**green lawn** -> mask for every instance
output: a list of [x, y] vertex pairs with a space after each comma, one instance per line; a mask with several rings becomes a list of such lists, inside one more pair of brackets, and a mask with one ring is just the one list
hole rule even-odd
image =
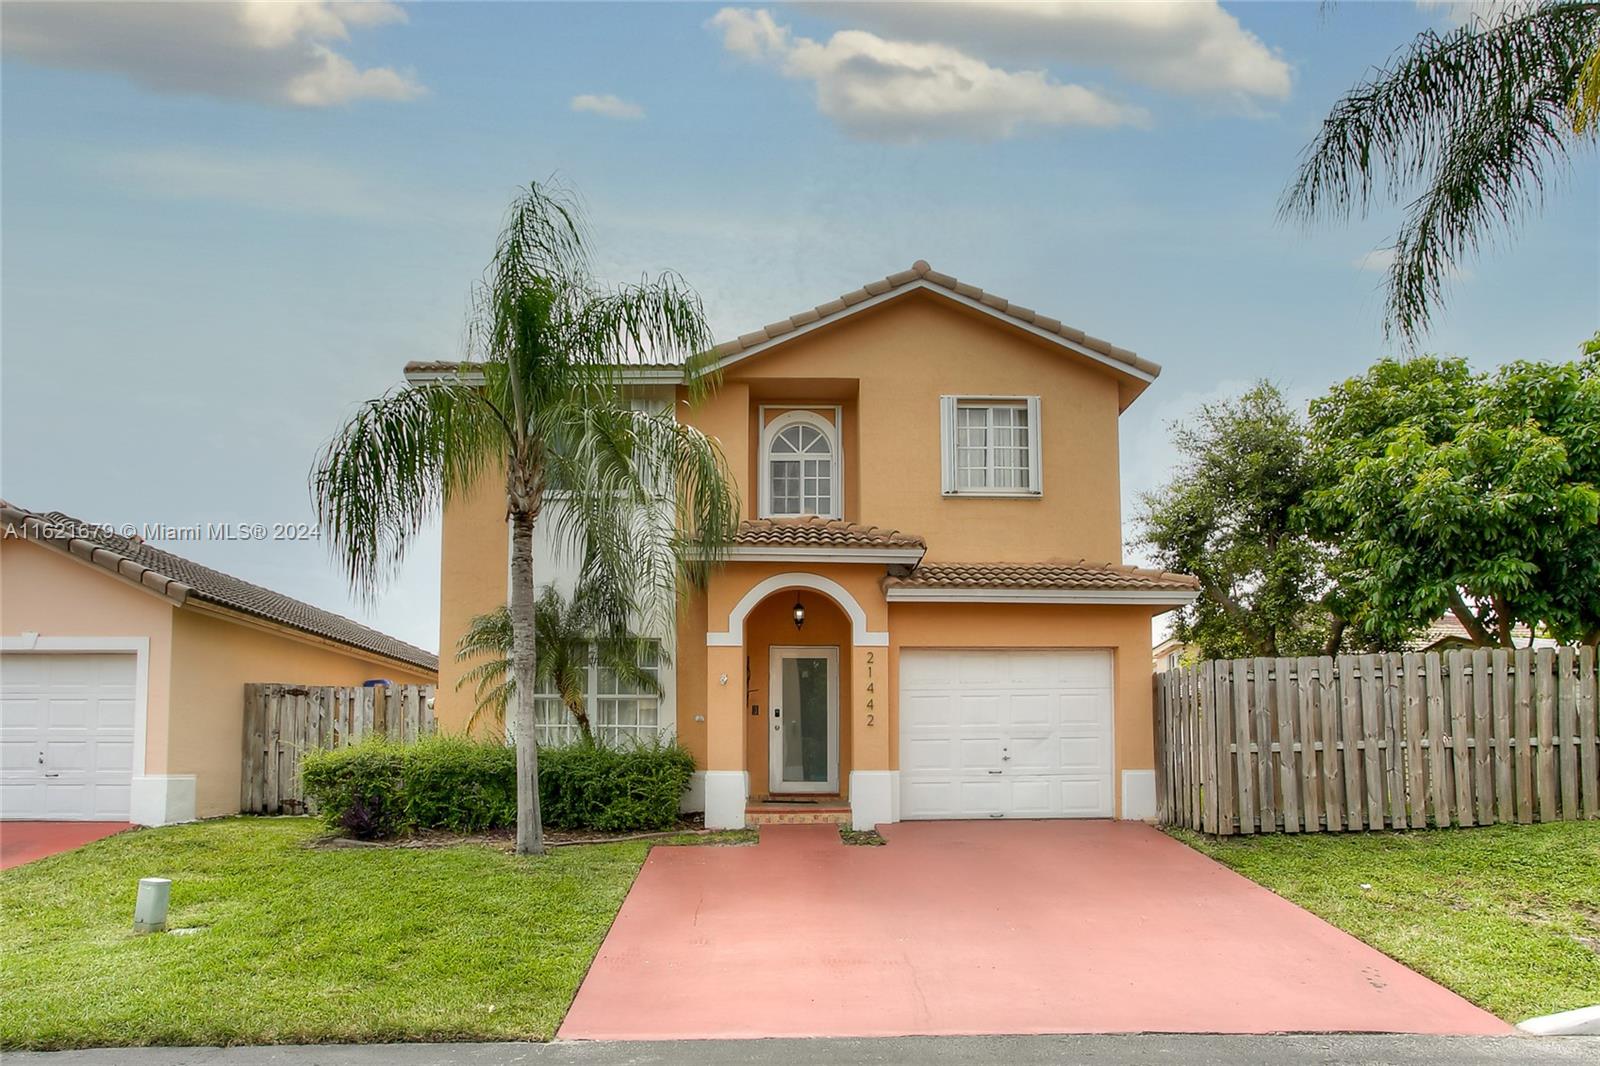
[[[0, 875], [0, 1048], [58, 1048], [70, 1046], [552, 1037], [654, 840], [558, 848], [542, 859], [521, 859], [482, 845], [432, 849], [312, 849], [304, 844], [324, 831], [309, 818], [238, 819], [126, 833]], [[172, 877], [171, 925], [206, 927], [195, 935], [133, 935], [130, 922], [138, 877]]]
[[1175, 836], [1509, 1021], [1600, 1003], [1600, 821], [1398, 833], [1277, 835], [1213, 838], [1176, 830]]

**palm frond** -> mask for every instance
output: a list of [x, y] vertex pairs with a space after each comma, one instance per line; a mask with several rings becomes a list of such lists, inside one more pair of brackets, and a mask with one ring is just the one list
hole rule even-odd
[[1390, 275], [1389, 326], [1413, 341], [1426, 329], [1432, 309], [1442, 297], [1443, 281], [1490, 233], [1509, 230], [1541, 201], [1551, 162], [1564, 158], [1575, 144], [1571, 109], [1585, 68], [1600, 48], [1600, 4], [1551, 0], [1497, 22], [1474, 21], [1446, 34], [1424, 31], [1394, 62], [1348, 94], [1330, 111], [1279, 205], [1280, 219], [1307, 221], [1325, 215], [1341, 217], [1368, 212], [1381, 190], [1385, 201], [1404, 200], [1418, 184], [1425, 188], [1411, 205], [1397, 244]]
[[447, 498], [470, 487], [505, 452], [504, 428], [476, 389], [450, 381], [400, 387], [362, 406], [320, 452], [310, 478], [310, 491], [320, 526], [330, 549], [357, 593], [370, 600], [396, 571], [414, 534], [440, 512]]

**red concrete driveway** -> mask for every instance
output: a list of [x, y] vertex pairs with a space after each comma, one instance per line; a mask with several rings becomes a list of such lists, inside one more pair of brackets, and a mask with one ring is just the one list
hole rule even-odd
[[661, 847], [652, 851], [559, 1031], [563, 1039], [607, 1039], [1115, 1032], [1264, 1032], [1335, 1031], [1495, 1034], [1510, 1032], [1508, 1025], [1285, 900], [1141, 823], [1061, 822], [904, 823], [883, 827], [884, 847], [844, 847], [831, 826], [765, 828], [757, 847]]
[[130, 828], [132, 823], [123, 822], [48, 821], [0, 821], [0, 869], [6, 869], [51, 855], [71, 850]]

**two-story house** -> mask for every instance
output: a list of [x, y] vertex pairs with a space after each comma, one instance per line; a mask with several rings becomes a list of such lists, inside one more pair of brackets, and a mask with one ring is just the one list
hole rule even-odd
[[[591, 718], [612, 738], [672, 730], [694, 754], [700, 770], [688, 802], [713, 827], [736, 827], [790, 799], [831, 800], [858, 827], [915, 818], [1154, 817], [1155, 791], [1150, 665], [1152, 616], [1195, 598], [1193, 578], [1121, 566], [1118, 417], [1154, 380], [1160, 368], [1123, 349], [935, 271], [920, 261], [911, 268], [718, 347], [723, 383], [710, 400], [688, 408], [676, 370], [655, 368], [635, 376], [638, 395], [668, 403], [721, 444], [738, 484], [746, 517], [728, 559], [683, 609], [655, 659], [665, 696], [627, 692], [598, 667], [590, 680]], [[505, 601], [508, 541], [501, 486], [489, 484], [446, 510], [443, 534], [441, 648], [452, 649], [471, 618]], [[444, 656], [437, 710], [443, 726], [462, 725], [472, 710], [470, 692], [454, 690], [461, 668]], [[542, 693], [537, 707], [546, 740], [564, 730], [558, 701]], [[542, 547], [536, 573], [560, 581], [564, 563]], [[438, 365], [413, 364], [414, 380], [440, 372]]]

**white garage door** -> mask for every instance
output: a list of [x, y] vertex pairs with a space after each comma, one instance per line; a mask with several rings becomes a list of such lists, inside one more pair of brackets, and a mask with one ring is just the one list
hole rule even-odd
[[1112, 762], [1113, 683], [1110, 651], [983, 650], [979, 651], [903, 650], [900, 655], [899, 683], [901, 815], [902, 819], [1108, 817], [1113, 815]]
[[135, 656], [127, 654], [9, 653], [0, 656], [0, 817], [7, 819], [128, 820], [134, 746]]

